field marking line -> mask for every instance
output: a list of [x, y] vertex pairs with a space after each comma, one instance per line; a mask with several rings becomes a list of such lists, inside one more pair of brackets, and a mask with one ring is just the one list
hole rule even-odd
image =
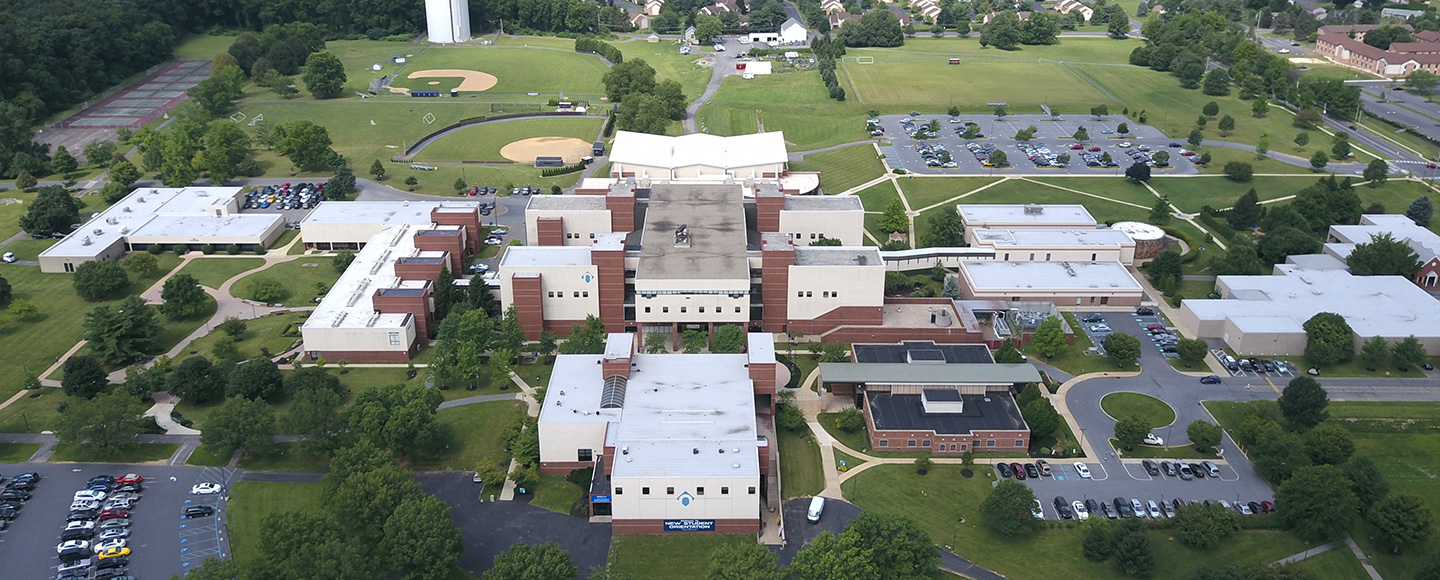
[[842, 58], [840, 62], [841, 63], [840, 68], [845, 71], [847, 81], [852, 88], [852, 92], [856, 103], [864, 103], [863, 97], [860, 93], [852, 75], [849, 73], [847, 65], [845, 63], [845, 59]]
[[1151, 208], [1130, 202], [1118, 200], [1057, 185], [1036, 181], [1025, 176], [1017, 176], [1016, 179], [1022, 180], [1044, 186], [1053, 188], [1094, 198], [1119, 204], [1147, 210]]
[[1009, 175], [1002, 178], [951, 198], [946, 199], [926, 207], [919, 209], [922, 213], [931, 209], [957, 201], [963, 198], [980, 192], [1012, 178]]
[[1099, 90], [1117, 104], [1124, 104], [1121, 100], [1098, 82], [1074, 67], [1069, 63], [1062, 63], [1065, 68], [1083, 80], [1087, 82]]

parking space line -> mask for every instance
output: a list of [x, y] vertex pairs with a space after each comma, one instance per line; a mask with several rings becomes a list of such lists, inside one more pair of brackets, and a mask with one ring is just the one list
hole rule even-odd
[[[1156, 479], [1147, 473], [1141, 464], [1122, 461], [1121, 464], [1127, 474], [1133, 479], [1139, 481], [1150, 481]], [[1143, 478], [1137, 477], [1135, 473], [1131, 468], [1133, 466], [1137, 466], [1141, 467], [1141, 472], [1145, 477]]]

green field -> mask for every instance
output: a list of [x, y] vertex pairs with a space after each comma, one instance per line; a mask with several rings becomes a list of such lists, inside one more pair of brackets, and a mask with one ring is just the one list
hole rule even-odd
[[1019, 203], [1058, 204], [1084, 204], [1096, 220], [1103, 222], [1126, 220], [1136, 220], [1145, 221], [1154, 202], [1153, 195], [1149, 196], [1150, 201], [1141, 204], [1137, 201], [1145, 199], [1138, 194], [1150, 195], [1142, 189], [1138, 191], [1123, 179], [1087, 178], [1075, 178], [1067, 181], [1057, 178], [1041, 178], [1046, 182], [1083, 192], [1097, 191], [1096, 195], [1113, 195], [1118, 191], [1125, 191], [1131, 194], [1136, 201], [1125, 199], [1117, 200], [1136, 204], [1132, 205], [1058, 189], [1019, 179], [1011, 179], [959, 200], [955, 203], [976, 204]]
[[187, 465], [207, 467], [223, 467], [227, 465], [233, 452], [225, 449], [215, 449], [202, 444], [193, 451], [186, 461]]
[[232, 285], [232, 295], [244, 298], [250, 298], [251, 286], [256, 280], [267, 279], [278, 281], [285, 289], [283, 304], [287, 306], [309, 306], [314, 304], [314, 298], [323, 293], [317, 284], [322, 284], [326, 293], [340, 275], [332, 265], [329, 257], [302, 257], [291, 261], [277, 264], [265, 270], [246, 276]]
[[307, 471], [312, 472], [328, 470], [329, 456], [321, 455], [305, 452], [299, 449], [295, 443], [277, 443], [267, 452], [263, 454], [246, 453], [238, 463], [239, 468], [258, 471]]
[[[911, 208], [917, 210], [927, 209], [1000, 180], [989, 177], [948, 177], [946, 178], [902, 178], [897, 180]], [[948, 203], [944, 205], [952, 211], [953, 207]]]
[[705, 56], [697, 52], [690, 55], [681, 55], [675, 41], [668, 41], [652, 44], [642, 38], [628, 41], [610, 43], [622, 52], [625, 60], [643, 60], [656, 70], [657, 78], [675, 80], [681, 83], [684, 95], [691, 101], [699, 97], [704, 91], [712, 75], [711, 68], [695, 64]]
[[526, 118], [479, 124], [455, 132], [436, 141], [417, 154], [417, 159], [459, 161], [473, 160], [486, 161], [508, 161], [501, 154], [501, 149], [512, 142], [535, 137], [571, 137], [590, 143], [598, 137], [604, 122], [603, 117], [585, 117], [581, 118]]
[[[1115, 104], [1104, 93], [1064, 64], [1016, 58], [961, 58], [961, 65], [949, 65], [945, 54], [923, 54], [893, 49], [849, 49], [844, 57], [842, 67], [856, 93], [855, 100], [863, 105], [924, 106], [945, 108], [951, 105], [968, 106], [969, 110], [985, 110], [984, 103], [1005, 102], [1026, 111], [1042, 104], [1068, 105], [1070, 109], [1082, 110], [1099, 103]], [[858, 64], [861, 57], [874, 58], [874, 64]]]
[[865, 124], [867, 107], [851, 100], [841, 103], [830, 99], [817, 71], [766, 75], [747, 80], [736, 76], [726, 77], [719, 91], [700, 111], [698, 118], [705, 132], [720, 135], [750, 134], [757, 131], [759, 119], [763, 119], [765, 131], [783, 131], [789, 148], [797, 152], [868, 139]]
[[60, 444], [55, 447], [54, 453], [48, 461], [55, 462], [82, 462], [127, 463], [139, 463], [165, 460], [174, 455], [180, 445], [171, 443], [140, 443], [132, 446], [128, 449], [114, 454], [101, 454], [82, 444], [72, 445]]
[[[1211, 163], [1199, 167], [1199, 173], [1204, 174], [1223, 174], [1226, 162], [1238, 161], [1252, 164], [1254, 174], [1288, 174], [1314, 176], [1315, 172], [1307, 165], [1302, 167], [1283, 162], [1268, 156], [1258, 159], [1253, 152], [1223, 147], [1202, 147], [1198, 151], [1211, 154]], [[1279, 149], [1275, 152], [1288, 154], [1284, 147], [1277, 147], [1273, 142], [1272, 136], [1272, 147]], [[1289, 144], [1292, 149], [1294, 144]]]
[[501, 435], [508, 426], [525, 416], [526, 405], [518, 401], [500, 401], [469, 405], [440, 410], [437, 414], [439, 422], [450, 427], [454, 435], [454, 439], [445, 452], [437, 457], [421, 459], [412, 463], [410, 467], [419, 470], [432, 470], [454, 471], [473, 470], [482, 459], [489, 459], [502, 466], [508, 464], [510, 455], [501, 442]]
[[234, 40], [234, 36], [224, 35], [194, 34], [185, 37], [179, 42], [174, 51], [174, 59], [179, 60], [212, 60], [214, 56], [220, 52], [227, 50]]
[[1317, 574], [1317, 580], [1350, 580], [1368, 578], [1367, 573], [1348, 546], [1342, 544], [1336, 548], [1303, 560], [1304, 566]]
[[[459, 84], [460, 78], [408, 78], [412, 73], [434, 69], [453, 69], [479, 71], [495, 76], [498, 82], [493, 88], [479, 93], [461, 93], [467, 96], [473, 95], [487, 101], [510, 102], [524, 102], [543, 101], [564, 96], [577, 99], [598, 99], [605, 94], [601, 78], [609, 69], [597, 56], [574, 53], [572, 42], [569, 48], [534, 47], [497, 45], [485, 47], [466, 46], [444, 47], [432, 46], [414, 56], [392, 86], [415, 89], [436, 89], [446, 93]], [[427, 84], [437, 81], [437, 85]], [[529, 96], [533, 92], [540, 95]]]
[[825, 486], [822, 461], [819, 448], [812, 433], [807, 429], [801, 432], [794, 432], [782, 428], [778, 430], [781, 475], [782, 497], [787, 499], [817, 495]]
[[539, 486], [534, 490], [530, 505], [539, 507], [562, 514], [570, 515], [573, 507], [579, 502], [587, 497], [586, 491], [579, 486], [568, 481], [565, 476], [541, 476]]
[[24, 463], [39, 450], [41, 444], [15, 443], [5, 443], [0, 445], [0, 464], [15, 464]]
[[[917, 476], [912, 465], [880, 465], [862, 472], [842, 485], [846, 499], [868, 511], [902, 514], [916, 521], [938, 545], [1012, 580], [1047, 580], [1055, 578], [1094, 580], [1120, 577], [1109, 563], [1093, 563], [1081, 557], [1081, 531], [1077, 528], [1044, 530], [1030, 537], [1004, 538], [984, 527], [979, 516], [979, 505], [990, 492], [994, 476], [988, 466], [975, 466], [973, 478], [962, 477], [960, 465], [934, 465], [926, 476]], [[1158, 565], [1154, 577], [1163, 580], [1188, 580], [1201, 565], [1275, 561], [1304, 550], [1306, 546], [1290, 533], [1242, 530], [1213, 550], [1201, 551], [1182, 547], [1167, 530], [1148, 532]]]
[[1165, 426], [1174, 422], [1176, 416], [1174, 410], [1166, 403], [1152, 396], [1130, 392], [1118, 392], [1109, 394], [1102, 398], [1101, 405], [1103, 411], [1111, 417], [1117, 420], [1138, 413], [1149, 419], [1151, 429]]
[[667, 580], [704, 577], [710, 562], [710, 553], [724, 545], [756, 542], [754, 534], [724, 535], [715, 534], [697, 535], [638, 535], [614, 535], [611, 541], [609, 566], [612, 572], [621, 572], [636, 580]]
[[[261, 349], [266, 349], [272, 356], [282, 353], [299, 340], [299, 336], [289, 337], [283, 335], [288, 325], [301, 325], [309, 313], [302, 312], [286, 314], [265, 316], [244, 321], [246, 325], [246, 330], [235, 343], [239, 355], [243, 358], [250, 358], [264, 354]], [[233, 340], [230, 336], [217, 330], [192, 342], [187, 349], [185, 354], [192, 352], [199, 355], [210, 357], [215, 344], [222, 340]]]
[[820, 172], [820, 186], [827, 195], [838, 194], [882, 176], [884, 172], [884, 168], [873, 146], [867, 143], [850, 147], [806, 155], [803, 161], [789, 163], [789, 169], [793, 172]]
[[[1127, 64], [1131, 52], [1142, 43], [1132, 38], [1119, 40], [1094, 37], [1065, 37], [1055, 45], [1026, 45], [1015, 51], [1005, 51], [980, 45], [978, 33], [966, 38], [951, 37], [937, 38], [920, 36], [906, 39], [903, 47], [892, 49], [874, 49], [889, 52], [901, 52], [931, 55], [939, 64], [946, 66], [947, 58], [953, 56], [961, 56], [963, 69], [966, 61], [977, 59], [1022, 62], [1040, 59], [1074, 63], [1094, 63]], [[848, 57], [856, 51], [847, 51]]]
[[242, 481], [234, 484], [230, 491], [230, 497], [226, 510], [232, 556], [242, 570], [251, 570], [258, 555], [257, 548], [265, 518], [270, 514], [301, 509], [319, 508], [321, 504], [322, 483], [287, 483]]
[[264, 265], [264, 258], [236, 257], [194, 258], [180, 271], [195, 277], [201, 285], [217, 290], [225, 281], [241, 273]]

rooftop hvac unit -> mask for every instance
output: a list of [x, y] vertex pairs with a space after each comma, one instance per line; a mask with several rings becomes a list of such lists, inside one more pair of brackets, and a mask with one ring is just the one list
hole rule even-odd
[[347, 300], [347, 307], [353, 306], [360, 298], [363, 294], [364, 290], [370, 285], [370, 279], [366, 277]]
[[127, 226], [120, 228], [120, 233], [123, 234], [127, 234], [130, 232], [130, 228]]
[[334, 328], [340, 326], [348, 314], [348, 312], [341, 312], [337, 318], [331, 323], [331, 327]]
[[370, 316], [367, 320], [365, 324], [366, 328], [372, 327], [375, 325], [381, 315], [380, 311], [377, 310], [372, 312]]
[[110, 217], [106, 219], [106, 223], [111, 225], [115, 225], [118, 224], [118, 219], [114, 217]]
[[391, 252], [390, 250], [386, 250], [381, 259], [375, 262], [370, 269], [370, 275], [375, 275], [387, 261], [390, 256]]
[[92, 233], [97, 236], [98, 236], [103, 234], [103, 230], [99, 228], [92, 229]]
[[1027, 204], [1024, 208], [1024, 215], [1038, 215], [1043, 214], [1043, 206], [1038, 204]]
[[81, 242], [83, 246], [88, 246], [92, 244], [92, 242], [89, 236], [85, 236], [82, 240], [82, 242]]
[[122, 209], [123, 212], [128, 213], [132, 213], [133, 209], [127, 206]]

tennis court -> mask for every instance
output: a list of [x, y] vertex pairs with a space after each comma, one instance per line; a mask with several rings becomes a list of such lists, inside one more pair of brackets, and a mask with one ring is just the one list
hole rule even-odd
[[187, 99], [186, 91], [208, 77], [210, 63], [205, 61], [179, 61], [165, 67], [127, 89], [119, 91], [58, 124], [55, 128], [99, 128], [114, 129], [125, 128], [136, 129], [163, 115]]

